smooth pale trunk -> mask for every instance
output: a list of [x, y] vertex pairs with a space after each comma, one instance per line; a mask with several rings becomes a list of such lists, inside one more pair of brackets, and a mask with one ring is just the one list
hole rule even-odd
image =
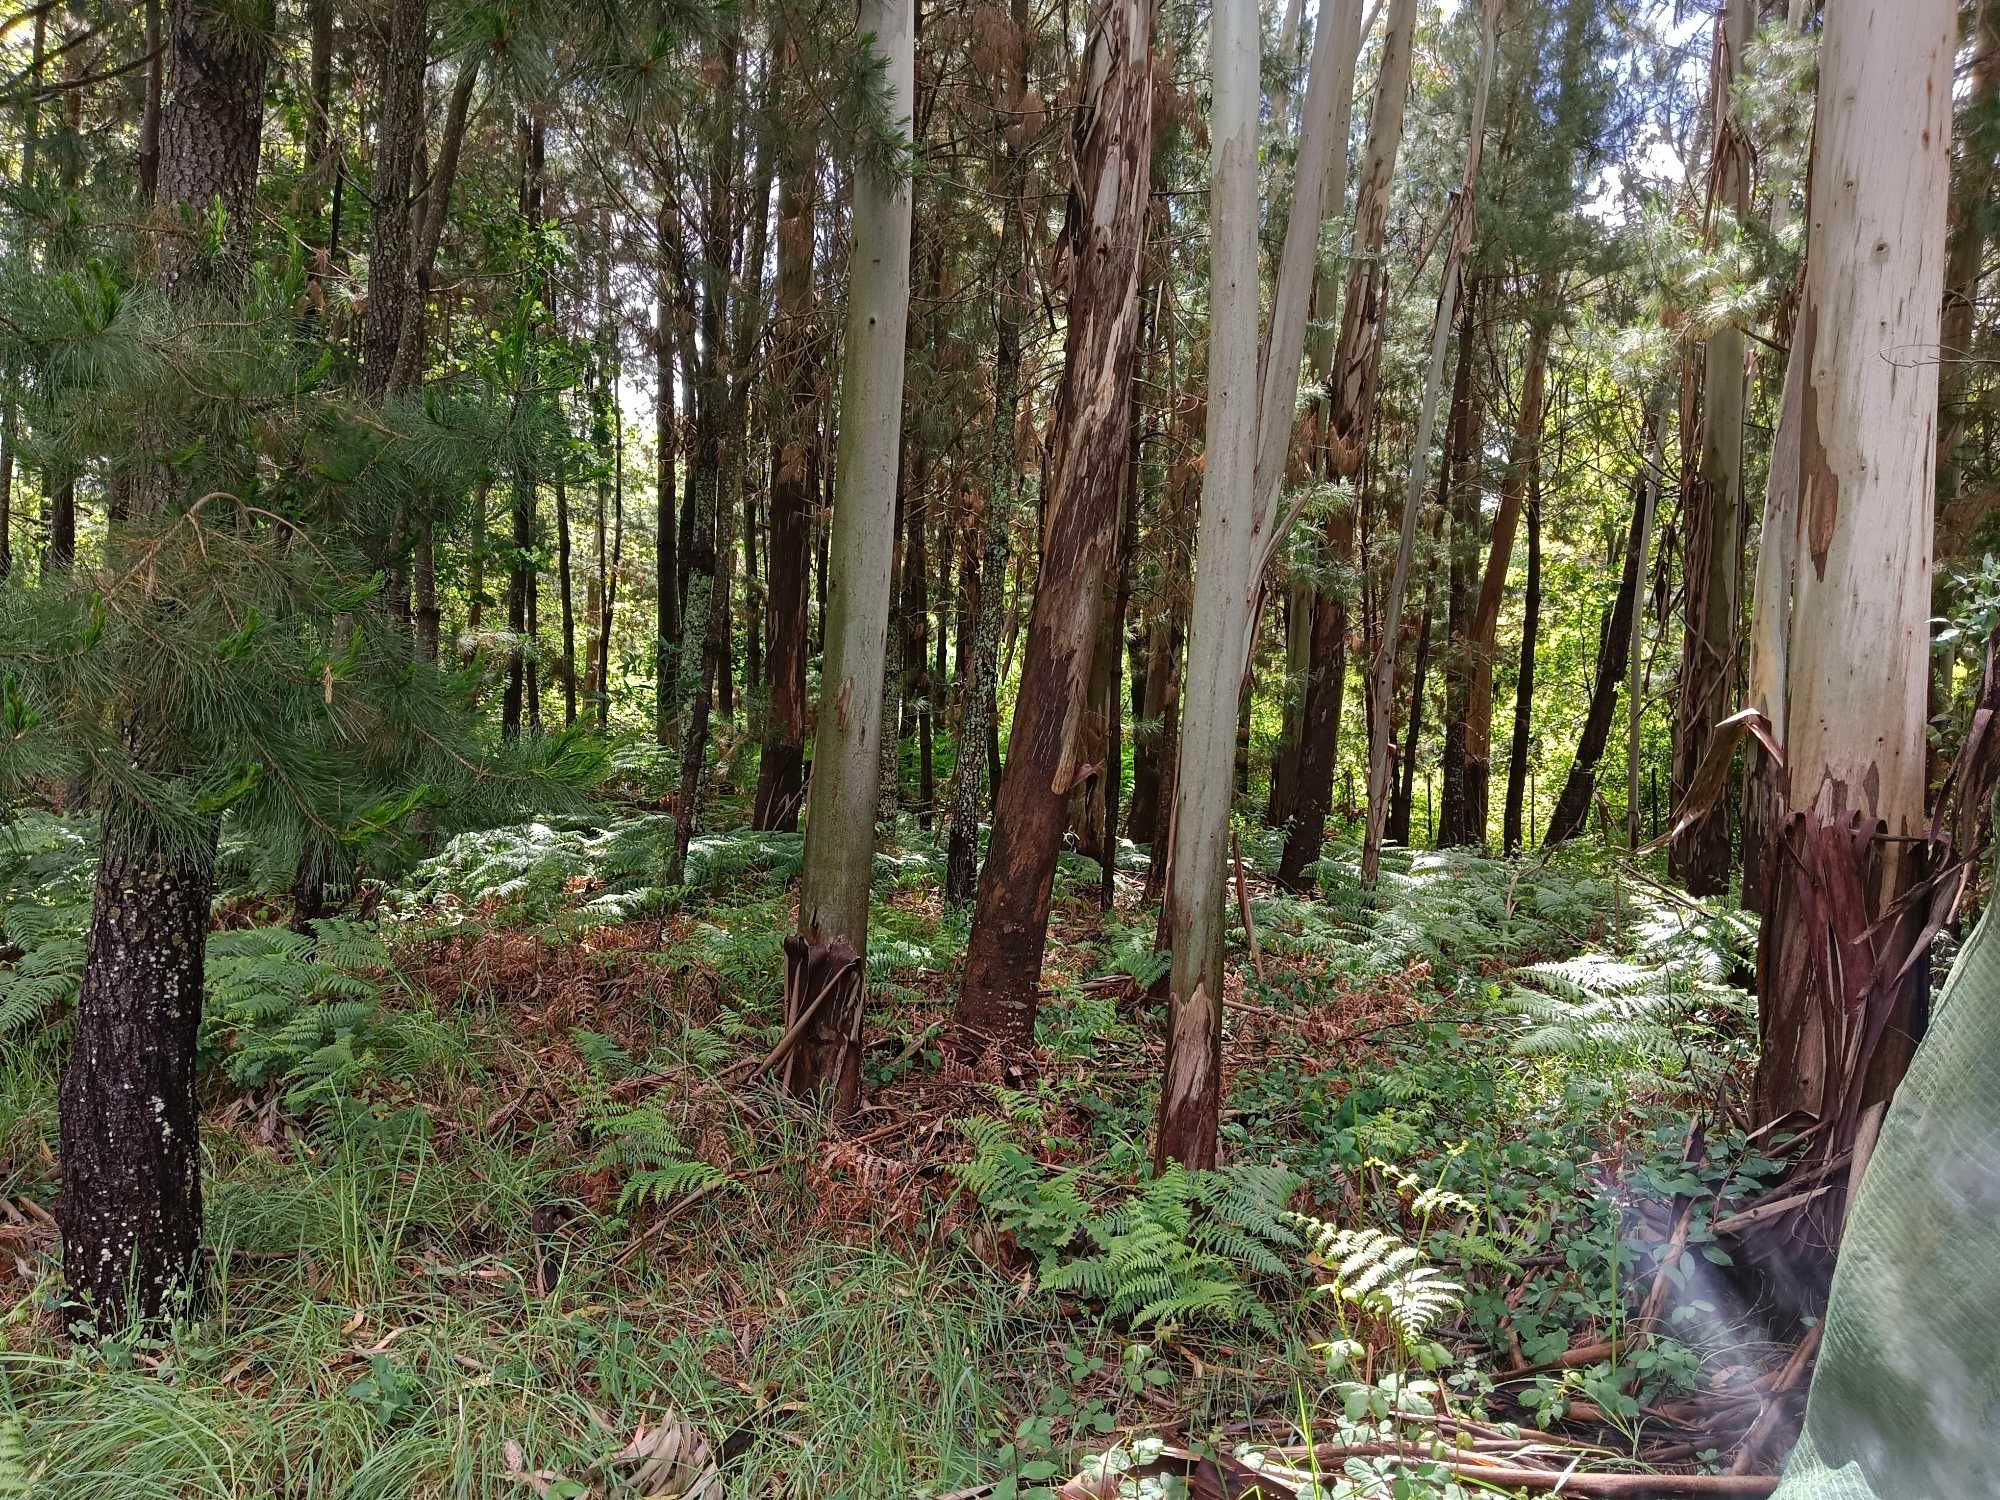
[[1344, 198], [1345, 132], [1336, 151], [1335, 131], [1351, 104], [1354, 58], [1359, 36], [1359, 0], [1334, 0], [1316, 32], [1298, 159], [1294, 204], [1280, 261], [1270, 334], [1260, 372], [1257, 245], [1257, 145], [1259, 28], [1254, 0], [1224, 0], [1214, 8], [1211, 58], [1213, 69], [1209, 393], [1204, 477], [1164, 922], [1171, 936], [1170, 1009], [1157, 1156], [1199, 1167], [1214, 1163], [1219, 1105], [1224, 855], [1227, 843], [1236, 729], [1261, 578], [1284, 527], [1274, 524], [1276, 493], [1292, 431], [1310, 292], [1325, 204]]
[[[880, 739], [909, 285], [911, 194], [909, 177], [862, 170], [854, 181], [854, 239], [835, 479], [837, 496], [829, 545], [827, 614], [822, 696], [817, 718], [800, 903], [800, 932], [810, 944], [842, 940], [865, 956]], [[900, 120], [913, 94], [913, 0], [862, 0], [859, 24], [886, 60], [885, 82]]]
[[1174, 939], [1169, 1026], [1157, 1156], [1207, 1166], [1214, 1158], [1215, 1119], [1169, 1117], [1172, 1101], [1213, 1099], [1219, 1082], [1213, 1019], [1220, 1009], [1219, 881], [1227, 824], [1247, 603], [1236, 596], [1254, 558], [1253, 518], [1242, 500], [1256, 466], [1258, 325], [1257, 188], [1259, 30], [1254, 0], [1217, 0], [1212, 15], [1209, 394], [1194, 596], [1171, 831], [1173, 868], [1167, 889], [1167, 922]]
[[[1920, 840], [1926, 832], [1925, 739], [1939, 315], [1943, 286], [1956, 10], [1952, 0], [1836, 0], [1827, 11], [1810, 201], [1810, 257], [1796, 338], [1804, 347], [1798, 462], [1799, 527], [1785, 680], [1786, 856], [1773, 860], [1772, 907], [1762, 927], [1758, 984], [1764, 1044], [1754, 1100], [1759, 1121], [1803, 1109], [1829, 1121], [1812, 1148], [1831, 1157], [1851, 1142], [1860, 1110], [1889, 1096], [1909, 1059], [1926, 970], [1914, 951], [1921, 910], [1885, 915], [1922, 874]], [[1814, 895], [1832, 883], [1852, 892], [1861, 910]]]
[[1424, 492], [1448, 341], [1458, 298], [1462, 260], [1469, 248], [1475, 217], [1474, 203], [1486, 114], [1495, 63], [1495, 37], [1501, 0], [1485, 0], [1478, 76], [1469, 127], [1465, 172], [1457, 203], [1458, 222], [1447, 252], [1400, 528], [1398, 550], [1382, 608], [1380, 637], [1371, 670], [1369, 703], [1369, 804], [1361, 873], [1362, 887], [1375, 888], [1390, 796], [1390, 748], [1398, 635]]

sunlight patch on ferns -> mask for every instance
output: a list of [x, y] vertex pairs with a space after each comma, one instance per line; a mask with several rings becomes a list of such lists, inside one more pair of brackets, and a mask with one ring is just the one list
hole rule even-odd
[[1626, 931], [1632, 950], [1624, 956], [1595, 951], [1520, 968], [1500, 1002], [1503, 1009], [1527, 1024], [1513, 1046], [1523, 1056], [1587, 1056], [1668, 1068], [1715, 1063], [1726, 1044], [1755, 1032], [1752, 998], [1726, 978], [1749, 961], [1755, 945], [1755, 920], [1735, 910], [1693, 914], [1679, 907], [1648, 908]]

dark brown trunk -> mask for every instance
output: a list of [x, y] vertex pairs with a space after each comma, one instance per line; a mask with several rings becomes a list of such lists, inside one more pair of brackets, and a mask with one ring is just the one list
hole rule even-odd
[[[1305, 871], [1320, 858], [1331, 799], [1346, 676], [1347, 611], [1344, 597], [1330, 588], [1312, 591], [1307, 679], [1301, 719], [1301, 733], [1295, 769], [1296, 793], [1279, 870], [1279, 883], [1288, 890], [1303, 890], [1310, 884]], [[1335, 566], [1346, 566], [1353, 552], [1354, 518], [1350, 509], [1328, 522], [1326, 541], [1328, 560]]]
[[1532, 746], [1532, 714], [1541, 594], [1541, 554], [1539, 462], [1530, 460], [1526, 517], [1528, 550], [1523, 625], [1504, 814], [1503, 851], [1511, 856], [1524, 850], [1524, 812], [1528, 765]]
[[1596, 773], [1611, 729], [1619, 688], [1629, 668], [1629, 647], [1639, 587], [1638, 554], [1646, 506], [1646, 476], [1643, 469], [1632, 480], [1633, 513], [1619, 588], [1606, 624], [1583, 730], [1544, 841], [1547, 845], [1566, 841], [1582, 832], [1595, 795]]
[[48, 501], [48, 546], [44, 566], [45, 577], [67, 573], [73, 566], [76, 548], [76, 484], [74, 478], [63, 478], [54, 485]]
[[656, 550], [656, 590], [654, 658], [655, 692], [655, 739], [662, 747], [670, 743], [673, 706], [674, 645], [679, 635], [679, 586], [677, 557], [676, 444], [672, 279], [665, 268], [672, 201], [668, 198], [660, 210], [658, 230], [662, 265], [656, 289], [657, 305], [655, 336], [656, 376], [655, 420], [657, 457], [655, 546]]
[[368, 295], [362, 330], [362, 390], [368, 398], [377, 402], [391, 389], [408, 309], [414, 289], [410, 199], [423, 123], [423, 84], [428, 55], [427, 0], [391, 0], [384, 42], [373, 189], [373, 236], [369, 262]]
[[1440, 658], [1445, 693], [1439, 817], [1435, 842], [1440, 847], [1479, 845], [1485, 841], [1487, 812], [1485, 784], [1470, 775], [1468, 726], [1472, 689], [1472, 621], [1478, 578], [1481, 515], [1479, 479], [1482, 426], [1481, 393], [1473, 376], [1480, 283], [1473, 279], [1466, 288], [1458, 333], [1459, 348], [1451, 408], [1451, 459], [1444, 470], [1449, 490], [1449, 549], [1447, 575], [1447, 645]]
[[1435, 605], [1435, 568], [1426, 583], [1410, 676], [1409, 701], [1404, 744], [1398, 767], [1398, 780], [1385, 827], [1385, 842], [1408, 847], [1412, 844], [1411, 832], [1417, 767], [1423, 727], [1423, 716]]
[[[58, 1211], [63, 1240], [66, 1318], [108, 1333], [158, 1321], [177, 1298], [199, 1291], [200, 1161], [194, 1080], [215, 847], [214, 828], [205, 825], [174, 847], [163, 842], [145, 810], [114, 795], [106, 811], [71, 1053], [59, 1095], [63, 1179]], [[267, 55], [260, 30], [189, 0], [174, 0], [169, 9], [170, 67], [176, 87], [162, 118], [161, 218], [220, 207], [231, 227], [219, 257], [211, 260], [169, 235], [159, 248], [154, 280], [172, 301], [200, 288], [228, 298], [238, 293], [255, 193]], [[176, 475], [162, 468], [133, 486], [134, 506], [144, 515], [160, 514], [175, 503]], [[133, 728], [134, 761], [147, 763], [143, 733]]]
[[[144, 0], [144, 44], [149, 60], [147, 64], [138, 153], [139, 196], [142, 207], [150, 207], [156, 194], [159, 170], [163, 83], [166, 61], [161, 22], [161, 0]], [[322, 10], [327, 16], [327, 62], [330, 70], [330, 0], [316, 0], [313, 37], [314, 83], [319, 81], [320, 36], [319, 19]]]
[[1117, 528], [1132, 412], [1130, 393], [1140, 320], [1137, 293], [1149, 184], [1152, 95], [1147, 10], [1114, 0], [1100, 0], [1094, 9], [1083, 102], [1074, 126], [1074, 188], [1066, 229], [1072, 274], [1063, 377], [1050, 448], [1051, 486], [1043, 561], [988, 857], [980, 872], [978, 899], [957, 1015], [962, 1025], [1004, 1047], [1032, 1045], [1050, 896], [1068, 794], [1097, 769], [1080, 760], [1078, 729], [1103, 600], [1105, 575]]
[[[517, 460], [511, 482], [511, 510], [514, 559], [510, 569], [508, 599], [508, 628], [512, 634], [502, 715], [502, 733], [509, 738], [519, 737], [525, 716], [530, 723], [540, 722], [535, 667], [529, 655], [535, 626], [537, 584], [531, 562], [537, 531], [537, 477], [524, 454]], [[540, 118], [523, 115], [517, 129], [522, 160], [517, 211], [525, 225], [539, 223], [542, 207], [542, 175], [546, 145], [545, 124]], [[516, 400], [536, 399], [530, 391]]]
[[577, 664], [572, 545], [567, 481], [564, 471], [559, 467], [554, 479], [555, 521], [557, 536], [558, 588], [562, 647], [561, 674], [564, 705], [564, 724], [566, 728], [574, 725], [577, 713]]
[[57, 1211], [64, 1249], [65, 1317], [73, 1333], [88, 1323], [101, 1335], [114, 1335], [186, 1309], [202, 1288], [198, 1256], [202, 1219], [199, 1140], [194, 1075], [213, 878], [214, 831], [197, 836], [194, 848], [164, 849], [146, 826], [146, 813], [120, 801], [107, 808], [70, 1061], [60, 1089], [62, 1188]]

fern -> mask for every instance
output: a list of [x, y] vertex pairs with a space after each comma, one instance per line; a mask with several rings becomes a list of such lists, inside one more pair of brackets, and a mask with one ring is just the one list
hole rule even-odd
[[1725, 979], [1755, 945], [1755, 922], [1739, 913], [1719, 912], [1691, 919], [1682, 910], [1651, 909], [1627, 928], [1632, 950], [1626, 957], [1593, 951], [1560, 961], [1531, 964], [1517, 971], [1502, 1006], [1528, 1024], [1513, 1046], [1522, 1055], [1586, 1055], [1658, 1066], [1686, 1061], [1715, 1062], [1715, 1045], [1727, 1037], [1749, 1034], [1750, 997]]
[[1363, 1313], [1376, 1317], [1393, 1329], [1407, 1350], [1463, 1305], [1464, 1287], [1432, 1266], [1419, 1248], [1380, 1228], [1343, 1229], [1300, 1214], [1294, 1219], [1311, 1240], [1313, 1256], [1327, 1275], [1326, 1289]]
[[0, 1037], [25, 1033], [57, 1017], [65, 1017], [74, 1006], [82, 974], [95, 868], [95, 830], [91, 819], [59, 817], [31, 809], [0, 828]]
[[31, 1493], [34, 1476], [29, 1467], [18, 1419], [12, 1416], [0, 1417], [0, 1500], [25, 1500]]
[[203, 1042], [237, 1087], [254, 1088], [276, 1080], [287, 1084], [286, 1107], [296, 1111], [346, 1094], [377, 1062], [369, 1047], [379, 1021], [379, 981], [373, 976], [390, 962], [388, 952], [372, 928], [354, 921], [324, 920], [310, 936], [275, 926], [214, 933], [208, 943]]
[[618, 1212], [646, 1205], [660, 1206], [693, 1194], [721, 1190], [742, 1191], [742, 1184], [724, 1170], [690, 1155], [683, 1145], [681, 1130], [654, 1105], [628, 1106], [607, 1103], [586, 1117], [586, 1125], [600, 1147], [586, 1168], [591, 1172], [624, 1172], [624, 1178], [617, 1203]]
[[1086, 1199], [1078, 1170], [1050, 1171], [1023, 1150], [1012, 1127], [984, 1117], [960, 1122], [975, 1156], [953, 1170], [993, 1219], [1039, 1262], [1042, 1289], [1104, 1304], [1106, 1316], [1136, 1327], [1206, 1320], [1230, 1324], [1249, 1323], [1274, 1331], [1275, 1321], [1259, 1292], [1259, 1280], [1283, 1281], [1291, 1275], [1290, 1253], [1302, 1245], [1284, 1206], [1303, 1180], [1282, 1167], [1247, 1164], [1216, 1172], [1191, 1172], [1175, 1163], [1108, 1208]]

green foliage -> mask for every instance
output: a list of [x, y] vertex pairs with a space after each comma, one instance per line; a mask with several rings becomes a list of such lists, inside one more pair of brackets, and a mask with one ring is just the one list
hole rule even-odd
[[1413, 1348], [1424, 1335], [1462, 1305], [1463, 1287], [1430, 1264], [1420, 1249], [1395, 1235], [1376, 1228], [1343, 1228], [1304, 1216], [1298, 1216], [1318, 1262], [1326, 1268], [1328, 1289], [1340, 1300], [1384, 1321], [1395, 1330], [1406, 1349]]
[[1259, 1280], [1286, 1281], [1293, 1273], [1287, 1256], [1302, 1244], [1286, 1215], [1286, 1203], [1302, 1179], [1282, 1167], [1245, 1164], [1214, 1172], [1191, 1172], [1175, 1163], [1104, 1209], [1085, 1197], [1077, 1171], [1049, 1172], [1020, 1148], [1014, 1132], [997, 1120], [975, 1119], [960, 1123], [976, 1153], [953, 1171], [1000, 1226], [1014, 1234], [1021, 1248], [1038, 1257], [1042, 1288], [1104, 1304], [1106, 1316], [1136, 1327], [1210, 1320], [1227, 1324], [1247, 1322], [1274, 1332], [1276, 1323], [1257, 1290]]
[[588, 1115], [586, 1128], [599, 1145], [586, 1170], [620, 1172], [624, 1178], [617, 1203], [618, 1211], [647, 1206], [664, 1207], [682, 1199], [719, 1190], [741, 1191], [741, 1184], [728, 1173], [690, 1155], [683, 1144], [681, 1129], [654, 1106], [629, 1106], [609, 1102]]
[[286, 1084], [285, 1106], [294, 1112], [335, 1101], [377, 1066], [370, 1044], [380, 1018], [378, 973], [390, 962], [387, 951], [372, 928], [347, 920], [322, 920], [308, 936], [278, 926], [228, 931], [211, 936], [207, 959], [207, 997], [203, 1017], [203, 1041], [234, 1085], [250, 1090], [278, 1080]]
[[34, 1475], [30, 1468], [23, 1445], [20, 1423], [12, 1414], [0, 1416], [0, 1500], [26, 1500], [31, 1494]]
[[0, 829], [0, 1039], [22, 1033], [48, 1019], [67, 1016], [80, 984], [95, 868], [95, 825], [92, 819], [59, 817], [39, 810], [26, 810]]
[[1625, 1060], [1655, 1069], [1701, 1064], [1711, 1072], [1726, 1048], [1735, 1053], [1754, 1030], [1753, 1000], [1742, 988], [1727, 981], [1752, 963], [1757, 932], [1754, 918], [1737, 911], [1690, 912], [1684, 907], [1659, 902], [1626, 928], [1632, 951], [1620, 957], [1593, 951], [1519, 968], [1501, 1004], [1529, 1024], [1513, 1045], [1520, 1055], [1587, 1054], [1607, 1063]]

